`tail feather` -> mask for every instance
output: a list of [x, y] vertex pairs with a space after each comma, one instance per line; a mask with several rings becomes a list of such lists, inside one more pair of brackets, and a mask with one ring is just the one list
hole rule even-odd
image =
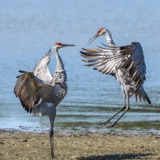
[[140, 100], [140, 102], [142, 97], [143, 100], [148, 102], [148, 104], [151, 104], [151, 101], [144, 89], [142, 85], [137, 91], [136, 94], [136, 99], [137, 101], [137, 96]]
[[151, 102], [146, 92], [145, 98], [150, 105], [151, 103]]

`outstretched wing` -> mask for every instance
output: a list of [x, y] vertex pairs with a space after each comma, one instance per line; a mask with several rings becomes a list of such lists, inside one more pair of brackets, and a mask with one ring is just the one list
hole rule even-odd
[[50, 72], [48, 66], [49, 61], [50, 63], [51, 50], [49, 50], [49, 52], [45, 54], [45, 55], [38, 63], [35, 67], [33, 71], [34, 75], [45, 82], [50, 82], [50, 81], [52, 78], [52, 76]]
[[85, 65], [88, 66], [95, 66], [93, 69], [97, 70], [105, 74], [114, 75], [115, 75], [116, 71], [118, 68], [122, 68], [128, 71], [129, 75], [132, 79], [134, 83], [136, 89], [138, 89], [145, 79], [146, 68], [144, 59], [142, 47], [141, 47], [140, 43], [136, 42], [134, 42], [130, 45], [119, 47], [114, 47], [99, 49], [82, 49], [85, 51], [81, 51], [81, 55], [86, 59], [82, 60], [89, 63]]
[[23, 74], [17, 77], [18, 78], [16, 84], [14, 88], [14, 92], [17, 98], [18, 96], [20, 100], [22, 105], [25, 109], [28, 112], [32, 112], [32, 108], [40, 101], [40, 96], [37, 89], [38, 88], [37, 84], [38, 86], [38, 81], [41, 82], [40, 80], [36, 79], [36, 78], [32, 72], [19, 71], [23, 73]]
[[50, 105], [55, 105], [59, 104], [64, 97], [67, 91], [66, 90], [60, 83], [56, 83], [54, 86], [43, 83], [43, 81], [36, 77], [33, 72], [19, 71], [22, 73], [21, 75], [16, 78], [18, 78], [16, 84], [14, 88], [14, 92], [16, 96], [17, 97], [19, 98], [22, 105], [25, 109], [26, 111], [31, 113], [33, 110], [33, 113], [41, 112], [42, 110], [44, 111], [45, 109], [45, 115], [47, 110], [47, 103]]
[[[130, 55], [128, 59], [125, 64], [124, 64], [121, 66], [129, 71], [129, 74], [133, 81], [136, 89], [140, 89], [138, 88], [143, 84], [146, 79], [146, 75], [145, 77], [146, 72], [146, 68], [143, 52], [142, 48], [139, 42], [132, 42], [131, 45], [133, 46], [132, 49], [128, 50], [125, 47], [124, 50], [125, 53]], [[123, 46], [122, 48], [122, 53], [123, 51]]]

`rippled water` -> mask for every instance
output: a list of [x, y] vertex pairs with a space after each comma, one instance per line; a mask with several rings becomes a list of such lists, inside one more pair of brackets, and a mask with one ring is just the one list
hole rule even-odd
[[[121, 0], [104, 0], [86, 1], [66, 0], [56, 1], [50, 0], [46, 1], [38, 0], [30, 0], [26, 1], [22, 0], [8, 0], [4, 1], [0, 1], [0, 57], [1, 58], [0, 69], [1, 76], [0, 77], [0, 129], [14, 129], [28, 131], [39, 131], [48, 130], [49, 122], [47, 117], [39, 118], [26, 113], [13, 93], [13, 90], [19, 69], [32, 71], [37, 62], [49, 49], [56, 41], [67, 43], [72, 43], [77, 45], [73, 48], [60, 49], [60, 54], [64, 62], [68, 77], [68, 94], [58, 107], [57, 117], [55, 124], [55, 131], [83, 132], [90, 131], [96, 132], [137, 133], [145, 132], [149, 133], [160, 134], [160, 107], [160, 76], [159, 72], [160, 48], [159, 42], [160, 38], [160, 12], [159, 8], [160, 4], [159, 0], [150, 1], [146, 0], [137, 0], [133, 1]], [[99, 126], [98, 123], [104, 121], [116, 112], [123, 104], [121, 89], [118, 83], [113, 77], [105, 75], [84, 66], [79, 52], [82, 47], [96, 47], [101, 42], [105, 42], [105, 38], [102, 37], [93, 42], [90, 46], [86, 43], [96, 32], [101, 27], [107, 27], [112, 33], [114, 40], [117, 45], [126, 45], [133, 41], [139, 41], [142, 45], [144, 52], [147, 69], [147, 80], [144, 86], [152, 102], [152, 105], [142, 102], [136, 103], [134, 98], [131, 99], [131, 109], [121, 120], [115, 128], [109, 129], [103, 126]], [[55, 65], [56, 62], [53, 54], [50, 66], [51, 72], [54, 73]]]

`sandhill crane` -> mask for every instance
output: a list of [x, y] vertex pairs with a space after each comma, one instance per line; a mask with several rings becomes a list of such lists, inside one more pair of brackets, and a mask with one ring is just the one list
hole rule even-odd
[[[56, 115], [56, 106], [62, 101], [65, 96], [67, 92], [67, 86], [66, 82], [67, 78], [66, 71], [65, 71], [63, 63], [59, 54], [58, 53], [58, 49], [68, 46], [75, 46], [71, 44], [63, 44], [59, 42], [57, 42], [49, 51], [38, 63], [35, 68], [33, 72], [20, 71], [22, 74], [16, 78], [18, 78], [16, 84], [14, 88], [14, 92], [15, 94], [19, 99], [22, 105], [26, 111], [31, 113], [31, 111], [34, 115], [41, 116], [47, 115], [49, 116], [50, 124], [50, 133], [49, 131], [50, 139], [51, 159], [53, 159], [54, 155], [54, 144], [53, 135], [54, 133], [53, 128], [54, 122]], [[50, 72], [48, 66], [49, 61], [50, 63], [50, 57], [52, 52], [54, 52], [57, 62], [56, 70], [55, 71], [54, 76], [52, 76]]]
[[100, 47], [97, 49], [91, 49], [81, 48], [85, 51], [81, 51], [81, 54], [85, 59], [82, 61], [87, 62], [86, 66], [95, 66], [93, 69], [97, 70], [105, 74], [108, 74], [114, 76], [120, 84], [122, 89], [124, 105], [120, 110], [106, 121], [99, 124], [106, 124], [110, 122], [114, 117], [124, 110], [124, 111], [119, 117], [113, 124], [108, 126], [108, 127], [112, 127], [116, 125], [116, 124], [124, 115], [130, 108], [130, 104], [129, 99], [131, 96], [135, 95], [137, 101], [137, 98], [142, 99], [150, 104], [151, 104], [151, 102], [148, 96], [143, 87], [143, 84], [146, 78], [145, 76], [146, 72], [146, 67], [142, 48], [139, 42], [133, 42], [129, 45], [123, 46], [119, 46], [121, 47], [116, 46], [112, 38], [111, 34], [109, 30], [104, 28], [100, 28], [97, 32], [95, 36], [92, 37], [89, 41], [89, 43], [93, 42], [97, 37], [104, 35], [106, 36], [107, 44], [108, 45], [106, 45], [102, 43], [105, 47]]

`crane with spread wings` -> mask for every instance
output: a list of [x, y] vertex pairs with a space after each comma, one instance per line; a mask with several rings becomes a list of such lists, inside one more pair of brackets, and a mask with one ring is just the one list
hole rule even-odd
[[121, 112], [124, 111], [115, 122], [111, 125], [108, 127], [112, 127], [116, 125], [117, 123], [124, 115], [130, 108], [130, 103], [129, 98], [134, 95], [135, 95], [136, 99], [142, 99], [150, 104], [151, 104], [151, 102], [147, 94], [144, 89], [143, 85], [146, 78], [145, 73], [146, 75], [146, 67], [142, 48], [140, 43], [138, 42], [133, 42], [129, 45], [123, 46], [116, 46], [116, 45], [113, 40], [111, 34], [109, 30], [105, 28], [100, 28], [97, 32], [95, 36], [92, 37], [89, 41], [89, 43], [93, 42], [97, 37], [104, 35], [106, 36], [107, 45], [101, 43], [105, 46], [94, 49], [81, 48], [84, 50], [79, 52], [81, 52], [81, 56], [86, 58], [82, 60], [87, 63], [86, 66], [93, 66], [93, 69], [103, 73], [104, 74], [106, 74], [114, 76], [120, 84], [122, 89], [124, 105], [123, 106], [120, 110], [106, 121], [100, 124], [106, 124], [108, 123], [116, 116]]
[[[50, 134], [49, 132], [50, 138], [51, 159], [53, 159], [54, 155], [54, 151], [53, 136], [54, 133], [53, 128], [56, 115], [56, 106], [62, 101], [65, 96], [67, 92], [67, 76], [63, 63], [59, 54], [58, 51], [60, 48], [69, 46], [73, 46], [75, 45], [67, 44], [63, 44], [59, 42], [57, 42], [53, 47], [38, 63], [35, 68], [33, 72], [20, 71], [22, 74], [17, 77], [17, 81], [14, 90], [16, 97], [18, 97], [22, 105], [26, 111], [32, 113], [37, 116], [45, 116], [45, 115], [49, 116], [50, 124]], [[57, 64], [55, 72], [53, 76], [49, 70], [48, 65], [50, 61], [51, 53], [54, 52], [57, 62]]]

